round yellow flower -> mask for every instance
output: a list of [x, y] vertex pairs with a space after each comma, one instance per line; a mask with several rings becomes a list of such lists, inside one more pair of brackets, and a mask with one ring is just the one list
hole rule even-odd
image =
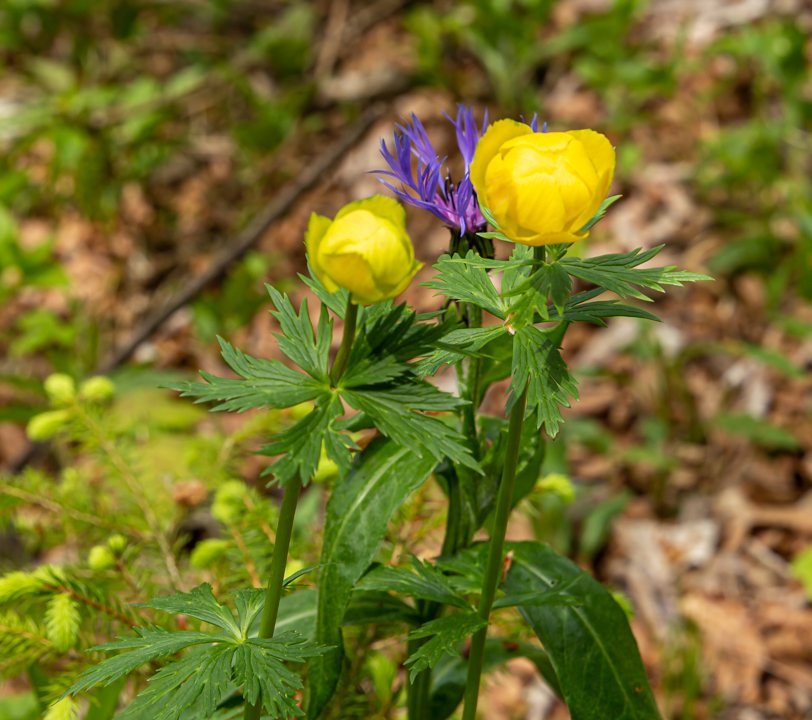
[[311, 215], [306, 236], [306, 244], [312, 269], [318, 279], [330, 293], [344, 287], [350, 291], [353, 302], [360, 304], [372, 304], [393, 298], [405, 290], [422, 264], [415, 260], [413, 245], [405, 229], [405, 210], [396, 200], [382, 196], [374, 196], [346, 205], [332, 220], [315, 214]]
[[615, 151], [605, 135], [589, 130], [536, 133], [528, 125], [511, 120], [502, 120], [491, 125], [479, 142], [470, 170], [471, 178], [481, 204], [490, 211], [501, 232], [516, 243], [533, 246], [561, 243], [571, 243], [586, 237], [589, 231], [580, 231], [597, 211], [606, 197], [613, 178], [615, 163]]

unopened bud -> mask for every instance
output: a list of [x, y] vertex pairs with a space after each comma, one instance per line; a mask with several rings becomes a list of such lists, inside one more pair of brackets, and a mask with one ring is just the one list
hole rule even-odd
[[68, 375], [61, 373], [57, 373], [49, 376], [45, 381], [44, 388], [50, 400], [54, 404], [67, 404], [73, 400], [75, 396], [75, 384], [73, 378]]
[[120, 534], [113, 534], [108, 540], [108, 547], [118, 558], [122, 555], [126, 549], [128, 542], [126, 537]]
[[95, 571], [102, 571], [110, 569], [116, 565], [116, 558], [112, 551], [108, 546], [98, 545], [91, 548], [88, 557], [88, 564], [91, 569]]
[[115, 392], [115, 386], [109, 378], [102, 376], [95, 376], [83, 382], [80, 388], [80, 394], [82, 398], [92, 402], [101, 403], [105, 402], [112, 398]]
[[47, 440], [55, 436], [66, 424], [70, 418], [70, 412], [67, 410], [56, 410], [42, 413], [32, 418], [29, 422], [26, 431], [29, 438], [34, 441], [42, 441]]

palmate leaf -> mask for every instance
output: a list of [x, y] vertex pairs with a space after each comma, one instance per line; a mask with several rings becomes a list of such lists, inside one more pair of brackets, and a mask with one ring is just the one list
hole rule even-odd
[[218, 337], [224, 361], [240, 378], [221, 378], [201, 371], [206, 383], [186, 382], [171, 384], [164, 387], [182, 392], [180, 397], [196, 397], [195, 403], [208, 402], [219, 402], [212, 411], [243, 411], [258, 407], [283, 408], [324, 397], [329, 391], [329, 382], [318, 380], [288, 367], [276, 359], [268, 360], [254, 358], [242, 352], [223, 339]]
[[270, 312], [279, 321], [282, 333], [274, 333], [280, 350], [303, 370], [317, 380], [328, 382], [328, 353], [332, 337], [332, 323], [324, 306], [321, 311], [315, 339], [309, 316], [306, 298], [302, 301], [298, 316], [288, 297], [271, 286], [265, 285], [277, 310]]
[[161, 598], [154, 598], [148, 603], [135, 604], [135, 607], [147, 607], [155, 609], [171, 614], [183, 614], [214, 625], [230, 634], [237, 640], [241, 637], [240, 627], [235, 621], [232, 611], [227, 607], [220, 605], [215, 598], [210, 584], [205, 583], [187, 592], [179, 592], [172, 596]]
[[263, 472], [263, 475], [273, 474], [276, 482], [281, 486], [287, 483], [298, 473], [305, 483], [312, 477], [317, 469], [323, 447], [329, 459], [336, 463], [342, 476], [348, 472], [351, 460], [350, 448], [358, 449], [353, 440], [347, 435], [339, 432], [335, 424], [344, 411], [338, 396], [333, 396], [331, 402], [320, 405], [293, 426], [273, 436], [270, 442], [260, 449], [259, 454], [271, 456], [282, 455], [280, 459]]
[[647, 301], [651, 300], [633, 285], [664, 292], [662, 285], [680, 286], [685, 282], [713, 279], [705, 275], [684, 271], [677, 271], [674, 267], [648, 268], [637, 267], [658, 255], [663, 245], [644, 251], [639, 249], [623, 254], [610, 254], [587, 259], [575, 258], [563, 258], [560, 262], [570, 275], [595, 284], [617, 294], [623, 298], [628, 296]]
[[470, 609], [468, 602], [457, 594], [443, 574], [428, 562], [422, 562], [412, 555], [411, 560], [412, 572], [404, 568], [381, 566], [368, 573], [356, 586], [356, 591], [371, 590], [398, 592], [417, 599], [428, 600], [465, 609]]
[[421, 457], [426, 451], [439, 461], [445, 456], [477, 471], [482, 472], [468, 448], [461, 444], [461, 435], [437, 418], [425, 415], [418, 411], [446, 412], [455, 409], [462, 401], [438, 390], [428, 383], [416, 381], [372, 390], [367, 388], [362, 391], [344, 390], [340, 395], [355, 409], [365, 413], [382, 433]]
[[436, 290], [450, 299], [473, 303], [504, 320], [506, 307], [488, 275], [485, 264], [478, 262], [478, 256], [471, 249], [462, 263], [458, 261], [462, 259], [456, 254], [453, 259], [447, 255], [442, 255], [434, 266], [438, 273], [435, 277], [423, 285]]
[[453, 614], [430, 621], [411, 633], [409, 639], [431, 638], [428, 642], [420, 646], [419, 650], [410, 656], [404, 663], [410, 667], [410, 681], [413, 682], [416, 676], [422, 671], [437, 664], [444, 652], [452, 655], [457, 652], [457, 645], [470, 635], [488, 625], [487, 621], [481, 619], [474, 611]]
[[512, 374], [513, 374], [507, 406], [508, 410], [512, 408], [518, 396], [527, 385], [528, 390], [526, 418], [537, 412], [537, 427], [544, 426], [550, 436], [555, 438], [563, 421], [559, 406], [569, 407], [568, 394], [577, 400], [578, 396], [575, 378], [570, 373], [560, 354], [558, 346], [541, 330], [533, 326], [526, 326], [515, 334]]
[[[537, 266], [535, 272], [524, 281], [512, 289], [503, 292], [502, 298], [518, 298], [510, 307], [509, 312], [514, 315], [521, 315], [526, 318], [525, 322], [532, 322], [533, 309], [537, 309], [544, 320], [548, 319], [547, 304], [549, 300], [559, 313], [563, 312], [566, 303], [570, 296], [572, 285], [572, 280], [563, 266], [559, 262], [549, 264], [544, 262]], [[517, 329], [517, 322], [511, 322], [511, 326]]]
[[262, 609], [265, 593], [260, 589], [237, 592], [236, 597], [237, 621], [231, 611], [217, 602], [207, 584], [167, 598], [158, 598], [142, 605], [175, 614], [182, 614], [202, 620], [225, 630], [227, 635], [192, 631], [169, 632], [157, 627], [135, 628], [138, 637], [124, 638], [96, 647], [92, 651], [126, 650], [130, 651], [109, 658], [83, 673], [64, 695], [72, 695], [102, 683], [109, 685], [147, 662], [170, 656], [190, 647], [202, 646], [160, 669], [151, 679], [147, 687], [123, 713], [123, 717], [149, 711], [153, 720], [176, 720], [183, 711], [200, 702], [206, 717], [211, 717], [229, 687], [244, 685], [243, 696], [253, 704], [260, 702], [273, 717], [290, 717], [303, 715], [295, 700], [295, 692], [302, 688], [300, 677], [283, 663], [303, 662], [324, 652], [327, 648], [305, 641], [298, 633], [286, 632], [268, 640], [248, 637], [249, 627]]
[[446, 317], [440, 322], [427, 322], [438, 314], [432, 313], [419, 315], [408, 309], [405, 304], [384, 308], [385, 302], [364, 310], [363, 322], [349, 358], [347, 371], [339, 384], [343, 387], [356, 387], [366, 384], [382, 383], [394, 379], [403, 372], [413, 370], [406, 362], [433, 352], [434, 345], [456, 328], [458, 323], [454, 318]]
[[344, 320], [349, 295], [349, 291], [344, 288], [339, 288], [336, 292], [331, 293], [326, 290], [313, 271], [309, 259], [307, 255], [307, 261], [308, 275], [299, 274], [299, 278], [312, 290], [319, 300], [341, 319]]
[[452, 365], [469, 356], [483, 356], [480, 352], [490, 341], [508, 332], [502, 325], [482, 328], [462, 328], [456, 329], [446, 335], [436, 344], [436, 348], [427, 356], [418, 361], [414, 367], [417, 374], [422, 377], [433, 375], [444, 365]]

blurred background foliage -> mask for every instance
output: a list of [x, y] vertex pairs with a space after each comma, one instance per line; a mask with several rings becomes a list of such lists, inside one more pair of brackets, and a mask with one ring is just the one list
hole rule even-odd
[[[250, 451], [290, 418], [274, 413], [252, 415], [243, 425], [198, 411], [155, 387], [199, 367], [217, 369], [217, 333], [259, 355], [274, 353], [264, 281], [302, 298], [303, 228], [311, 209], [327, 213], [380, 187], [363, 172], [379, 167], [377, 144], [399, 116], [418, 111], [441, 147], [452, 148], [441, 114], [459, 100], [495, 117], [539, 114], [554, 129], [592, 127], [608, 134], [618, 149], [617, 191], [625, 196], [586, 248], [587, 253], [666, 244], [667, 263], [713, 274], [718, 280], [657, 303], [665, 324], [653, 330], [618, 322], [605, 329], [574, 327], [565, 350], [582, 380], [582, 399], [549, 452], [537, 489], [525, 502], [521, 532], [549, 542], [628, 594], [638, 615], [633, 623], [667, 717], [699, 718], [742, 705], [799, 718], [812, 709], [812, 683], [785, 669], [809, 667], [812, 627], [804, 587], [812, 587], [809, 523], [801, 519], [812, 483], [812, 52], [812, 8], [802, 0], [755, 3], [622, 0], [308, 1], [300, 0], [5, 0], [0, 6], [0, 459], [8, 471], [26, 449], [25, 422], [54, 405], [41, 384], [54, 371], [82, 380], [156, 307], [211, 263], [217, 251], [373, 103], [384, 103], [387, 113], [351, 154], [250, 252], [139, 347], [132, 363], [114, 369], [116, 400], [63, 424], [50, 454], [0, 487], [0, 570], [27, 572], [42, 564], [66, 567], [64, 582], [31, 594], [17, 620], [34, 623], [32, 634], [71, 652], [26, 652], [27, 668], [0, 655], [0, 718], [36, 718], [82, 661], [78, 650], [105, 638], [104, 612], [76, 597], [140, 599], [171, 590], [176, 579], [164, 565], [170, 556], [184, 582], [212, 580], [221, 591], [264, 576], [273, 541], [275, 497], [258, 479], [263, 463]], [[637, 563], [629, 533], [714, 522], [707, 557], [672, 567], [648, 595], [625, 565]], [[376, 637], [350, 637], [358, 651], [347, 692], [335, 712], [336, 717], [388, 718], [402, 700], [390, 691], [401, 657], [393, 650], [372, 652]], [[395, 562], [405, 547], [431, 547], [442, 518], [442, 494], [428, 486], [401, 510], [381, 559]], [[307, 563], [319, 554], [317, 528], [332, 469], [326, 467], [301, 508], [293, 556]], [[719, 562], [760, 552], [775, 576], [740, 579], [738, 600], [716, 587]], [[708, 619], [730, 602], [743, 612], [762, 665], [728, 648], [745, 631], [733, 625], [721, 642]], [[444, 248], [443, 230], [410, 212], [410, 228], [422, 260], [430, 263]], [[762, 609], [778, 587], [795, 601], [797, 627], [762, 619]], [[684, 609], [660, 596], [691, 566], [702, 581], [680, 589]], [[106, 720], [93, 705], [49, 711], [48, 720], [81, 716]], [[111, 545], [112, 524], [131, 529], [127, 549], [90, 552]], [[806, 650], [769, 644], [781, 631], [807, 637]], [[492, 693], [487, 717], [523, 717]], [[69, 632], [54, 625], [54, 597], [73, 597], [64, 610]], [[430, 293], [415, 286], [406, 298], [418, 307], [433, 307]], [[673, 631], [658, 633], [652, 595]], [[743, 680], [725, 669], [742, 663], [759, 671]], [[21, 596], [0, 590], [0, 614]], [[0, 638], [14, 624], [10, 615], [0, 622]], [[752, 518], [743, 531], [734, 519]]]

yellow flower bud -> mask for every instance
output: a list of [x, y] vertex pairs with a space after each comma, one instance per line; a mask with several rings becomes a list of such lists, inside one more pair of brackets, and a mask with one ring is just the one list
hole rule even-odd
[[75, 384], [73, 378], [68, 375], [60, 373], [56, 373], [47, 377], [44, 383], [44, 388], [50, 400], [54, 404], [66, 404], [73, 400], [75, 396]]
[[488, 209], [504, 235], [516, 243], [533, 246], [575, 242], [587, 236], [589, 232], [581, 230], [598, 210], [606, 197], [613, 178], [616, 153], [605, 135], [589, 130], [536, 133], [528, 125], [510, 120], [502, 120], [491, 125], [479, 142], [469, 171], [481, 205]]
[[353, 302], [360, 304], [372, 304], [396, 297], [407, 287], [422, 264], [415, 260], [413, 245], [405, 229], [405, 210], [396, 200], [382, 196], [373, 197], [347, 204], [332, 221], [315, 213], [311, 215], [306, 235], [306, 243], [311, 266], [317, 278], [330, 293], [344, 287], [350, 291]]

